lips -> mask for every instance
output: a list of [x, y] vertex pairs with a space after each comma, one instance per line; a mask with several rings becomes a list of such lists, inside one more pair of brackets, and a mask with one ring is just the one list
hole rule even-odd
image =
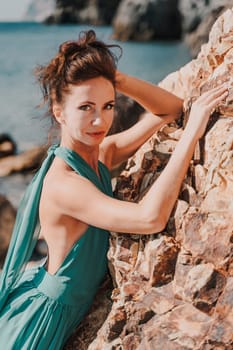
[[99, 131], [97, 132], [92, 132], [86, 133], [90, 136], [95, 137], [102, 137], [106, 134], [105, 133], [104, 131]]

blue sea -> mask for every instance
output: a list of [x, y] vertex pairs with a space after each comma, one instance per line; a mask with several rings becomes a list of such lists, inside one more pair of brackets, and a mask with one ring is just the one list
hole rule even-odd
[[[178, 69], [190, 60], [189, 51], [183, 42], [166, 42], [156, 41], [143, 43], [139, 42], [118, 42], [112, 39], [112, 27], [93, 27], [81, 25], [47, 25], [35, 23], [19, 23], [0, 23], [0, 95], [1, 99], [0, 118], [0, 133], [9, 133], [17, 143], [19, 151], [27, 149], [35, 145], [42, 144], [47, 141], [47, 135], [50, 124], [37, 107], [41, 100], [41, 93], [33, 75], [34, 68], [39, 64], [45, 64], [51, 59], [58, 49], [59, 45], [64, 41], [76, 39], [80, 31], [92, 28], [96, 31], [98, 38], [107, 42], [120, 44], [123, 50], [123, 54], [117, 67], [124, 72], [152, 82], [157, 83], [170, 73]], [[24, 186], [25, 179], [20, 187], [20, 174], [8, 178], [7, 183], [0, 178], [0, 193], [10, 196], [14, 203], [17, 203], [17, 195]]]

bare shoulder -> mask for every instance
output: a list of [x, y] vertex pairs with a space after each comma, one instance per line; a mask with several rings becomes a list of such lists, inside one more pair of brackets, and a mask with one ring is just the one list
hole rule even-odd
[[55, 216], [66, 212], [66, 208], [69, 202], [75, 199], [75, 202], [77, 206], [82, 204], [85, 199], [85, 187], [90, 183], [87, 179], [80, 175], [79, 175], [69, 167], [67, 166], [63, 160], [59, 159], [55, 159], [44, 180], [41, 196], [40, 207], [40, 211], [41, 215], [51, 213], [55, 219]]

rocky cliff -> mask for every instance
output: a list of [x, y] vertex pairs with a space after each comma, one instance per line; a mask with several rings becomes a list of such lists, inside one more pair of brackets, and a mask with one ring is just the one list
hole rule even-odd
[[112, 25], [114, 38], [120, 40], [139, 40], [144, 41], [158, 39], [178, 39], [184, 36], [194, 58], [200, 50], [201, 44], [208, 41], [209, 31], [218, 16], [228, 8], [233, 7], [233, 0], [145, 0], [141, 1], [137, 0], [114, 0], [110, 1], [102, 0], [75, 0], [71, 1], [63, 0], [51, 0], [47, 1], [43, 0], [32, 0], [26, 15], [24, 19], [29, 20], [42, 21], [52, 24], [73, 23], [97, 25]]
[[[56, 0], [56, 7], [53, 12], [43, 19], [47, 23], [53, 24], [68, 23], [73, 23], [97, 25], [113, 25], [114, 37], [121, 40], [148, 40], [156, 38], [163, 39], [176, 39], [181, 37], [181, 26], [180, 13], [178, 9], [178, 0], [145, 0], [141, 1], [135, 0], [114, 0], [110, 1], [102, 0], [90, 0], [86, 1], [80, 0], [69, 1], [65, 0]], [[39, 7], [34, 1], [29, 12], [31, 13], [33, 8], [37, 5], [37, 19], [39, 15]]]
[[30, 21], [41, 22], [45, 20], [51, 15], [54, 13], [56, 5], [55, 0], [31, 0], [24, 16], [23, 20], [28, 21]]
[[[102, 350], [163, 350], [228, 350], [233, 349], [233, 293], [233, 130], [233, 9], [229, 9], [217, 20], [211, 31], [208, 43], [203, 46], [197, 58], [163, 80], [160, 85], [185, 99], [186, 112], [180, 126], [173, 124], [165, 127], [148, 141], [130, 160], [117, 181], [116, 194], [120, 199], [138, 201], [164, 168], [182, 132], [185, 121], [188, 117], [190, 105], [202, 92], [225, 82], [229, 85], [229, 95], [226, 102], [213, 112], [205, 135], [198, 144], [188, 172], [182, 186], [178, 200], [165, 230], [157, 235], [146, 236], [112, 233], [109, 253], [110, 269], [114, 283], [112, 295], [113, 305], [94, 342], [88, 344], [88, 327], [85, 328], [85, 340], [80, 332], [76, 339], [84, 339], [77, 343], [77, 349]], [[90, 327], [91, 313], [86, 324]]]
[[113, 0], [109, 1], [103, 0], [90, 0], [86, 1], [80, 0], [69, 1], [63, 0], [56, 0], [56, 8], [53, 14], [47, 18], [46, 23], [77, 23], [82, 24], [82, 23], [94, 25], [107, 25], [111, 24], [113, 17], [120, 2], [120, 0]]
[[178, 8], [178, 0], [166, 0], [162, 1], [158, 0], [146, 0], [142, 1], [138, 0], [122, 0], [113, 19], [114, 37], [121, 40], [141, 40], [143, 41], [155, 39], [179, 39], [181, 36], [181, 17]]
[[192, 57], [196, 57], [200, 50], [202, 44], [207, 42], [210, 30], [217, 18], [227, 9], [233, 7], [233, 0], [179, 0], [179, 10], [181, 14], [182, 18], [182, 32], [184, 36], [186, 42], [190, 49]]

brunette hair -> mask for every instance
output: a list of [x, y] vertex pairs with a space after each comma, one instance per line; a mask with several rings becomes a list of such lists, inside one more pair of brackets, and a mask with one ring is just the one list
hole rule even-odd
[[45, 66], [38, 66], [35, 70], [35, 75], [40, 85], [43, 96], [43, 104], [48, 104], [48, 115], [53, 116], [52, 106], [53, 107], [53, 102], [62, 103], [63, 101], [64, 94], [69, 93], [69, 89], [70, 85], [74, 85], [85, 81], [89, 79], [101, 76], [109, 80], [115, 86], [115, 75], [118, 58], [111, 50], [111, 48], [116, 48], [120, 49], [120, 55], [122, 50], [119, 45], [108, 45], [97, 39], [94, 30], [90, 30], [85, 32], [81, 32], [77, 41], [67, 41], [61, 44], [58, 52], [54, 58]]

